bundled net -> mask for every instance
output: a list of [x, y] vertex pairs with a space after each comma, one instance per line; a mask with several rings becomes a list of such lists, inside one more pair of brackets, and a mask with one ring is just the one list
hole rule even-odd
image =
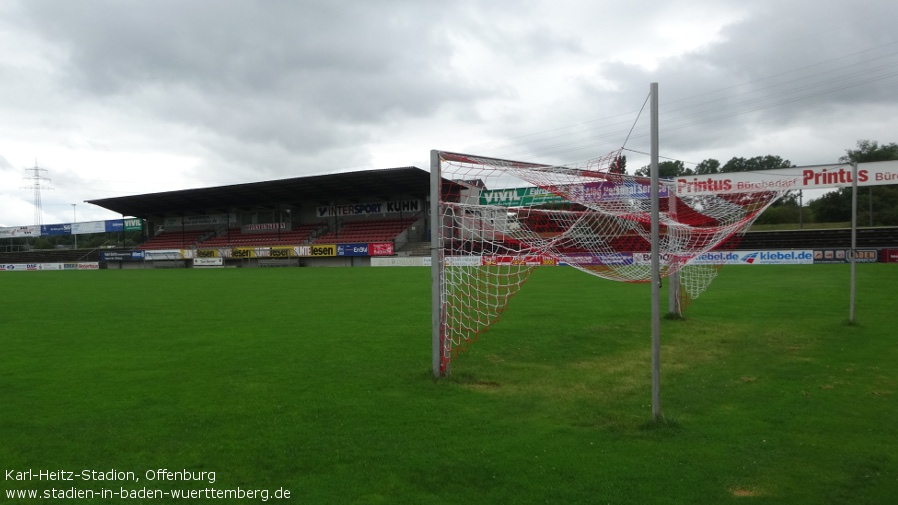
[[[621, 173], [620, 150], [604, 156], [572, 165], [554, 166], [439, 152], [440, 187], [438, 208], [440, 251], [441, 312], [440, 317], [441, 371], [446, 372], [451, 357], [477, 339], [500, 315], [536, 266], [565, 264], [597, 277], [624, 282], [648, 282], [651, 278], [651, 180]], [[734, 247], [738, 237], [760, 213], [784, 193], [776, 191], [708, 194], [707, 190], [693, 194], [687, 183], [672, 181], [661, 181], [659, 189], [660, 262], [662, 278], [677, 274], [680, 308], [699, 296], [715, 276], [720, 265], [690, 263], [698, 256], [719, 247]]]

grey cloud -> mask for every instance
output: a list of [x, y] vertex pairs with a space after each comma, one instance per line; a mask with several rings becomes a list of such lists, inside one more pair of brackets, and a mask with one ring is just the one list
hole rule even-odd
[[319, 152], [340, 145], [365, 143], [371, 134], [361, 126], [410, 117], [425, 117], [449, 102], [466, 109], [490, 90], [453, 80], [444, 69], [452, 51], [441, 28], [436, 27], [441, 11], [420, 2], [403, 2], [401, 10], [381, 2], [90, 2], [67, 3], [35, 1], [23, 4], [30, 14], [33, 29], [68, 49], [69, 59], [65, 71], [78, 92], [91, 99], [131, 112], [135, 118], [154, 116], [213, 134], [202, 137], [225, 143], [274, 142], [288, 150]]
[[[735, 145], [794, 126], [819, 130], [822, 137], [848, 115], [850, 110], [877, 104], [886, 115], [897, 109], [893, 90], [898, 80], [898, 39], [885, 12], [898, 13], [898, 8], [881, 2], [878, 9], [860, 13], [851, 11], [860, 5], [839, 4], [779, 3], [775, 5], [761, 2], [751, 13], [721, 30], [722, 40], [688, 53], [660, 61], [658, 67], [650, 70], [627, 62], [605, 62], [597, 72], [617, 85], [615, 90], [602, 89], [592, 80], [580, 81], [581, 95], [592, 103], [620, 111], [641, 104], [649, 82], [660, 82], [662, 142], [669, 153], [723, 150], [720, 157], [761, 155], [770, 153], [745, 153], [726, 151]], [[647, 122], [635, 132], [633, 140], [645, 150], [648, 141]], [[864, 25], [834, 25], [832, 20], [853, 19], [860, 17], [866, 20]], [[833, 146], [833, 160], [854, 144], [854, 138], [844, 146]], [[865, 138], [867, 131], [860, 125], [857, 138]]]
[[[898, 8], [883, 0], [856, 5], [847, 3], [740, 1], [607, 2], [545, 1], [311, 1], [81, 0], [77, 2], [31, 0], [19, 2], [10, 21], [56, 49], [63, 64], [48, 71], [41, 93], [31, 94], [23, 81], [3, 85], [17, 97], [2, 110], [20, 113], [57, 91], [38, 120], [83, 142], [107, 143], [97, 132], [130, 121], [127, 143], [113, 134], [107, 145], [161, 151], [196, 160], [197, 180], [250, 180], [253, 172], [264, 178], [366, 164], [387, 130], [401, 136], [412, 125], [432, 128], [434, 143], [443, 149], [447, 132], [473, 130], [485, 140], [474, 147], [486, 154], [564, 162], [619, 148], [646, 96], [650, 81], [661, 84], [663, 145], [671, 154], [716, 151], [721, 158], [762, 154], [727, 151], [764, 133], [801, 123], [813, 127], [838, 121], [845, 109], [875, 103], [885, 112], [893, 110], [898, 44], [891, 25]], [[704, 41], [702, 28], [676, 26], [713, 10], [741, 13], [722, 29], [709, 21], [708, 32], [720, 29], [720, 37], [685, 53], [648, 45], [692, 34]], [[647, 149], [647, 120], [644, 114], [627, 145], [636, 149]], [[523, 100], [531, 83], [544, 85], [538, 106]], [[78, 130], [90, 118], [97, 122], [91, 139], [77, 136]], [[15, 77], [19, 69], [0, 66], [0, 75]], [[160, 137], [144, 144], [132, 140], [142, 135]], [[852, 137], [834, 155], [855, 144]], [[661, 60], [652, 55], [676, 54]], [[656, 37], [654, 31], [674, 33]]]
[[[209, 98], [237, 93], [264, 93], [285, 102], [302, 102], [326, 112], [345, 113], [344, 99], [364, 94], [374, 106], [361, 110], [362, 118], [394, 109], [413, 113], [406, 100], [413, 89], [425, 87], [429, 100], [436, 103], [472, 96], [439, 74], [440, 65], [448, 59], [450, 48], [433, 24], [439, 11], [422, 11], [417, 2], [405, 4], [413, 11], [399, 16], [379, 2], [176, 2], [98, 3], [94, 9], [84, 9], [84, 3], [30, 2], [35, 29], [67, 46], [71, 52], [68, 71], [85, 93], [99, 95], [132, 94], [144, 86], [161, 86], [176, 94], [179, 86], [197, 87]], [[415, 17], [415, 25], [402, 17]], [[411, 103], [421, 105], [420, 98]]]

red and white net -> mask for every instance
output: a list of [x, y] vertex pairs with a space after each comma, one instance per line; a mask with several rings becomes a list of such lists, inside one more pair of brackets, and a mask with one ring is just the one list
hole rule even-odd
[[[625, 282], [648, 282], [651, 277], [651, 180], [619, 173], [620, 150], [605, 156], [572, 165], [551, 166], [440, 152], [441, 181], [439, 209], [441, 228], [442, 329], [444, 365], [497, 320], [509, 300], [537, 266], [565, 264], [598, 277]], [[679, 272], [680, 295], [683, 306], [705, 289], [718, 271], [716, 265], [689, 265], [692, 259], [717, 247], [746, 229], [758, 215], [784, 193], [772, 191], [694, 195], [678, 195], [675, 181], [660, 181], [659, 206], [661, 277]]]

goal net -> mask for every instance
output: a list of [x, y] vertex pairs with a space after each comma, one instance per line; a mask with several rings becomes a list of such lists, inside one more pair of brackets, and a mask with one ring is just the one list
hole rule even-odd
[[[547, 265], [566, 265], [597, 277], [624, 282], [647, 282], [651, 280], [651, 180], [622, 173], [620, 150], [572, 165], [555, 166], [436, 151], [431, 152], [434, 210], [434, 357], [435, 374], [446, 375], [452, 357], [472, 343], [495, 322], [535, 268]], [[694, 264], [695, 257], [722, 246], [732, 247], [755, 218], [785, 192], [773, 191], [709, 194], [705, 191], [693, 195], [674, 181], [662, 180], [659, 185], [660, 277], [677, 276], [680, 308], [700, 295], [716, 275], [719, 264]]]

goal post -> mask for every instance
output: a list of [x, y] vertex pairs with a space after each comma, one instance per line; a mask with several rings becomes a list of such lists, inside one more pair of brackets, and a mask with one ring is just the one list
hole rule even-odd
[[431, 322], [432, 352], [432, 369], [434, 378], [438, 378], [443, 374], [441, 361], [442, 351], [442, 282], [441, 265], [443, 256], [441, 234], [441, 224], [440, 197], [441, 185], [440, 156], [438, 151], [432, 150], [430, 154], [430, 187], [429, 202], [431, 246], [430, 250], [431, 266], [431, 308], [432, 318]]
[[[463, 188], [471, 184], [467, 180], [448, 180], [443, 177], [443, 163], [466, 164], [475, 165], [482, 162], [514, 165], [531, 168], [548, 167], [546, 165], [468, 155], [443, 151], [432, 150], [430, 158], [431, 185], [430, 190], [431, 265], [432, 335], [432, 366], [434, 378], [438, 378], [449, 374], [449, 366], [452, 353], [457, 351], [460, 340], [454, 340], [452, 331], [447, 335], [447, 321], [462, 324], [458, 317], [465, 317], [457, 310], [453, 311], [449, 310], [452, 295], [447, 294], [447, 249], [451, 252], [448, 257], [448, 266], [462, 268], [480, 268], [483, 258], [472, 255], [466, 261], [463, 255], [458, 255], [453, 236], [455, 229], [454, 224], [459, 217], [456, 209], [450, 209], [447, 204], [460, 198]], [[449, 271], [449, 282], [453, 285], [459, 282]], [[458, 175], [454, 170], [446, 174], [452, 177]]]
[[[592, 159], [566, 165], [550, 165], [434, 150], [431, 154], [431, 206], [432, 320], [433, 376], [448, 375], [453, 357], [473, 343], [493, 325], [536, 267], [563, 265], [597, 277], [624, 282], [646, 282], [679, 273], [678, 302], [684, 307], [711, 283], [720, 265], [692, 264], [695, 258], [745, 230], [763, 210], [785, 192], [773, 190], [719, 193], [679, 191], [677, 181], [659, 180], [658, 197], [658, 239], [652, 240], [651, 179], [622, 174], [619, 149]], [[656, 243], [660, 258], [659, 273], [652, 275], [652, 242]]]

